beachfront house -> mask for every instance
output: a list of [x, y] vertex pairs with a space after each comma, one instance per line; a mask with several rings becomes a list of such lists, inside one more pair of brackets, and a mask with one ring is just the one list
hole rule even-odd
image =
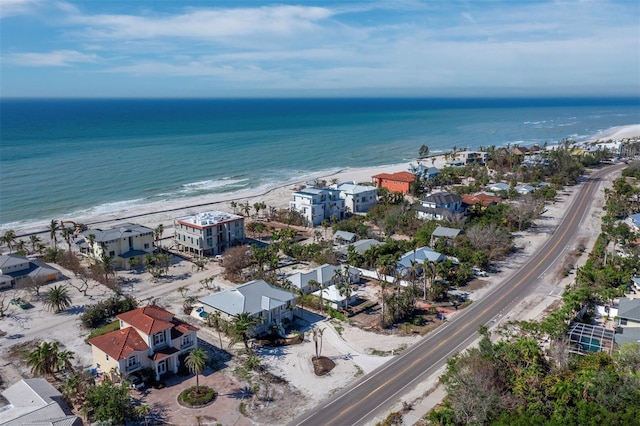
[[20, 380], [3, 391], [2, 396], [9, 403], [0, 407], [0, 426], [15, 426], [34, 425], [79, 426], [83, 424], [82, 420], [63, 407], [68, 407], [61, 393], [44, 378], [31, 378]]
[[460, 196], [447, 192], [439, 192], [427, 195], [420, 201], [420, 205], [415, 208], [417, 212], [417, 217], [423, 219], [433, 219], [437, 220], [450, 219], [456, 214], [460, 214], [464, 212], [462, 206], [462, 200]]
[[220, 255], [228, 248], [243, 242], [245, 238], [244, 217], [220, 211], [209, 211], [206, 212], [179, 217], [174, 220], [175, 241], [179, 250], [200, 256], [211, 256]]
[[110, 256], [114, 261], [115, 267], [127, 269], [130, 268], [132, 258], [136, 260], [138, 264], [142, 264], [143, 260], [146, 255], [154, 252], [154, 238], [152, 229], [142, 225], [130, 223], [124, 223], [115, 227], [103, 230], [99, 228], [90, 229], [80, 232], [83, 238], [77, 242], [80, 253], [94, 259], [98, 259], [105, 255]]
[[14, 288], [16, 284], [30, 280], [45, 282], [49, 282], [54, 281], [62, 277], [62, 274], [56, 269], [43, 262], [36, 260], [32, 260], [16, 254], [10, 254], [6, 255], [0, 255], [0, 290]]
[[419, 165], [411, 167], [407, 170], [412, 174], [420, 176], [424, 179], [432, 179], [436, 177], [440, 173], [440, 169], [436, 167], [432, 166], [431, 167], [421, 164], [417, 164]]
[[335, 284], [342, 280], [347, 273], [350, 284], [354, 284], [359, 283], [361, 278], [361, 272], [356, 268], [348, 266], [324, 264], [312, 270], [305, 272], [297, 272], [292, 274], [287, 277], [291, 284], [291, 288], [300, 290], [306, 294], [316, 290], [310, 283], [314, 280], [319, 286], [326, 287]]
[[340, 220], [344, 219], [345, 215], [345, 200], [340, 195], [341, 191], [333, 188], [321, 188], [310, 187], [292, 193], [293, 200], [289, 203], [290, 209], [296, 211], [302, 215], [311, 226], [318, 226], [325, 220], [329, 220], [333, 218]]
[[399, 192], [403, 194], [408, 194], [411, 189], [411, 185], [416, 179], [416, 175], [406, 171], [401, 171], [393, 174], [383, 173], [372, 176], [372, 180], [376, 187], [380, 187], [385, 188], [392, 192]]
[[88, 343], [92, 346], [93, 366], [98, 372], [109, 373], [113, 370], [124, 379], [128, 379], [130, 375], [141, 370], [148, 368], [154, 372], [156, 380], [167, 373], [177, 373], [181, 357], [197, 347], [197, 328], [174, 317], [173, 313], [154, 305], [150, 305], [115, 316], [119, 321], [119, 330], [89, 339]]
[[222, 320], [230, 322], [234, 320], [234, 317], [242, 313], [247, 313], [258, 321], [251, 331], [252, 335], [258, 336], [269, 331], [274, 324], [282, 330], [283, 326], [292, 320], [297, 295], [289, 291], [271, 285], [262, 280], [255, 280], [218, 293], [203, 297], [199, 299], [199, 317], [205, 317], [211, 313], [219, 313]]
[[352, 213], [365, 213], [377, 203], [377, 188], [369, 185], [359, 185], [354, 182], [343, 182], [331, 186], [341, 192], [339, 196], [345, 200], [345, 208]]
[[487, 152], [481, 151], [459, 151], [461, 152], [456, 152], [455, 157], [461, 161], [465, 164], [471, 164], [473, 163], [484, 164], [488, 161], [489, 155]]
[[350, 244], [354, 243], [357, 239], [357, 234], [346, 231], [339, 230], [334, 233], [333, 238], [336, 243], [341, 244]]

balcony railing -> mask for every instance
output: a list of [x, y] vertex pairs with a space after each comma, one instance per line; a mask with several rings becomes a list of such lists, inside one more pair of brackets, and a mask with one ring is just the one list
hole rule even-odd
[[141, 364], [139, 361], [138, 363], [131, 365], [127, 365], [125, 370], [126, 372], [130, 372], [138, 369], [141, 368]]
[[185, 342], [181, 344], [181, 349], [185, 349], [190, 347], [193, 346], [194, 342], [192, 341], [188, 341], [190, 342]]

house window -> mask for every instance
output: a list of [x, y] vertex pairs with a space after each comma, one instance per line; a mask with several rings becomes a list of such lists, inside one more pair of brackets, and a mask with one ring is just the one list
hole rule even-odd
[[105, 359], [108, 361], [110, 359], [108, 354], [105, 354]]
[[129, 357], [127, 360], [127, 366], [128, 368], [135, 367], [138, 363], [137, 356], [134, 355], [134, 356]]
[[144, 245], [144, 249], [148, 249], [150, 248], [150, 244], [149, 243], [145, 243]]
[[115, 251], [110, 251], [109, 254], [109, 256], [113, 257], [114, 255], [115, 257]]
[[165, 342], [165, 336], [164, 332], [160, 332], [153, 335], [154, 342], [154, 345], [159, 345]]
[[192, 342], [192, 338], [191, 334], [187, 334], [183, 336], [182, 341], [182, 348], [191, 346]]

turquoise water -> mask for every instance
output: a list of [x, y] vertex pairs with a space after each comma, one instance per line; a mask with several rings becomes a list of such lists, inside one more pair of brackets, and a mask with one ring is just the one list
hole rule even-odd
[[9, 100], [0, 100], [0, 227], [6, 228], [68, 216], [107, 213], [141, 204], [270, 186], [318, 172], [344, 168], [390, 164], [412, 160], [423, 143], [434, 153], [457, 148], [512, 144], [555, 143], [564, 138], [583, 140], [610, 127], [640, 123], [640, 110], [637, 99], [531, 99], [502, 100], [371, 99], [173, 100]]

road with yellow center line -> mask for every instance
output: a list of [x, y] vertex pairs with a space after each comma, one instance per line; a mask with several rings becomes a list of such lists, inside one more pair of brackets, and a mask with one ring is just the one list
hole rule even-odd
[[493, 290], [432, 333], [395, 358], [341, 391], [291, 423], [293, 425], [333, 425], [342, 426], [367, 424], [377, 414], [386, 408], [416, 383], [430, 376], [443, 366], [451, 355], [464, 349], [477, 335], [478, 326], [484, 324], [490, 326], [497, 317], [533, 290], [544, 272], [564, 257], [564, 251], [574, 239], [585, 213], [590, 208], [594, 192], [603, 177], [619, 169], [623, 166], [611, 166], [592, 173], [577, 189], [578, 193], [555, 232], [540, 249], [522, 268], [501, 283]]

